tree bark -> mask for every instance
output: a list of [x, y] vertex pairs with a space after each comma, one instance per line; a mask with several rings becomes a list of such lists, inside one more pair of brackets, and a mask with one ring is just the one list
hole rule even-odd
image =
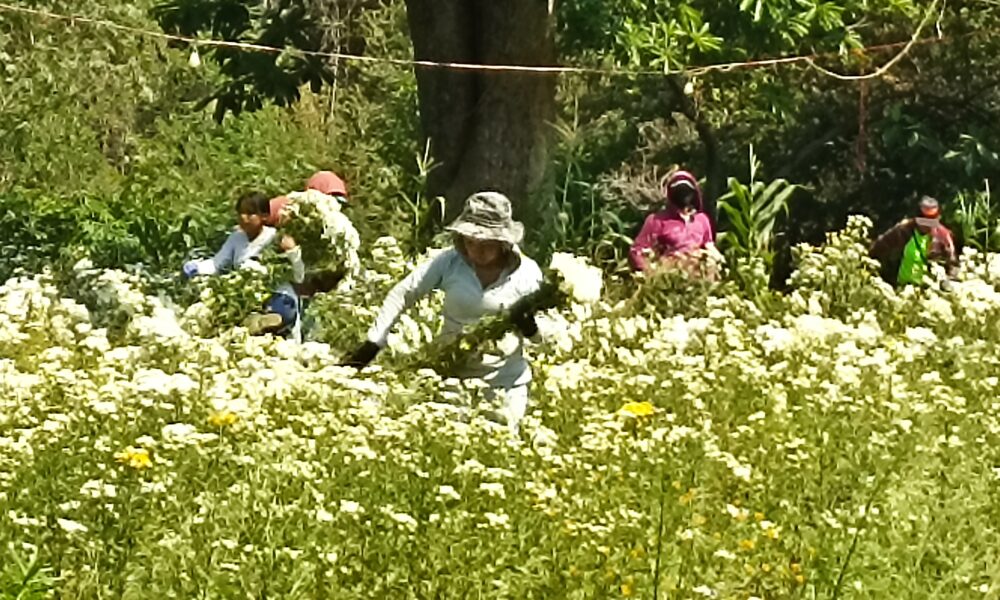
[[686, 81], [678, 76], [670, 76], [667, 80], [682, 114], [692, 122], [702, 142], [705, 152], [705, 169], [706, 184], [703, 191], [704, 209], [710, 216], [713, 223], [717, 223], [718, 219], [717, 208], [717, 200], [723, 193], [726, 187], [726, 177], [720, 154], [718, 141], [713, 127], [701, 114], [695, 101], [684, 92]]
[[[555, 76], [549, 74], [473, 71], [431, 67], [417, 67], [416, 72], [421, 123], [437, 167], [428, 175], [428, 191], [432, 196], [443, 195], [447, 200], [447, 218], [453, 218], [468, 195], [481, 190], [497, 190], [511, 198], [516, 216], [529, 222], [528, 232], [535, 217], [544, 215], [548, 186], [547, 168], [549, 128], [555, 109]], [[555, 50], [549, 3], [545, 0], [406, 0], [411, 39], [416, 59], [443, 62], [545, 66], [554, 64]]]

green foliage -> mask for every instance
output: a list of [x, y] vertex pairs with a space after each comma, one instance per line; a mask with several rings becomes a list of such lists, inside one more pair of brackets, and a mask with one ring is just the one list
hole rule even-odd
[[960, 237], [963, 243], [980, 251], [997, 251], [1000, 247], [1000, 206], [992, 202], [990, 183], [986, 179], [984, 191], [967, 194], [961, 192], [949, 205], [950, 217], [949, 221], [958, 224]]
[[873, 18], [889, 22], [916, 16], [916, 4], [909, 0], [885, 0], [875, 3], [858, 0], [799, 2], [788, 0], [748, 0], [717, 2], [692, 1], [677, 3], [663, 1], [651, 2], [631, 1], [611, 3], [588, 0], [573, 0], [561, 3], [560, 31], [563, 45], [570, 51], [599, 55], [601, 50], [610, 49], [616, 63], [640, 67], [680, 68], [708, 60], [738, 60], [763, 54], [793, 51], [802, 48], [844, 50], [862, 45], [863, 21]]
[[0, 600], [40, 600], [49, 596], [57, 581], [52, 575], [53, 569], [44, 565], [39, 559], [39, 553], [36, 548], [26, 561], [22, 553], [10, 546], [0, 571]]
[[[827, 295], [844, 281], [856, 292], [870, 275], [863, 246], [869, 223], [852, 220], [848, 232], [809, 252], [795, 290], [766, 313], [730, 283], [689, 299], [687, 315], [623, 302], [578, 305], [540, 315], [552, 336], [529, 348], [534, 374], [529, 413], [518, 435], [468, 412], [482, 405], [478, 390], [422, 372], [396, 370], [391, 359], [361, 373], [338, 366], [340, 347], [295, 344], [230, 330], [207, 339], [147, 330], [147, 314], [136, 312], [120, 345], [94, 324], [106, 308], [81, 308], [45, 275], [8, 282], [0, 290], [0, 321], [18, 337], [0, 337], [0, 416], [6, 425], [0, 443], [0, 544], [39, 549], [35, 564], [50, 566], [36, 597], [415, 597], [596, 598], [670, 596], [736, 598], [861, 597], [888, 598], [963, 597], [995, 593], [998, 506], [996, 484], [1000, 422], [996, 412], [1000, 295], [996, 255], [984, 256], [948, 296], [932, 290], [887, 290], [881, 306], [855, 295], [852, 304], [827, 312]], [[406, 264], [397, 243], [382, 239], [359, 278], [354, 310], [367, 310]], [[25, 569], [4, 561], [2, 592], [22, 592]], [[410, 329], [439, 315], [416, 307]], [[99, 272], [96, 280], [119, 281], [118, 274]]]
[[555, 229], [548, 237], [549, 242], [546, 252], [563, 249], [591, 257], [599, 263], [612, 268], [625, 264], [627, 249], [631, 242], [630, 231], [634, 226], [634, 210], [615, 199], [598, 185], [588, 182], [586, 170], [594, 160], [585, 126], [579, 122], [579, 111], [575, 109], [572, 121], [559, 121], [553, 124], [558, 143], [555, 151], [558, 191], [557, 206], [559, 213], [553, 225]]
[[796, 292], [791, 301], [802, 310], [845, 318], [861, 309], [882, 311], [886, 315], [893, 316], [888, 303], [892, 290], [878, 275], [878, 262], [868, 256], [868, 246], [870, 238], [871, 221], [864, 217], [850, 217], [846, 229], [828, 234], [825, 244], [818, 246], [802, 244], [793, 249], [793, 260], [794, 270], [789, 282]]
[[324, 84], [331, 84], [337, 76], [332, 64], [324, 58], [303, 54], [299, 50], [318, 51], [326, 49], [326, 15], [319, 13], [322, 3], [302, 2], [268, 2], [260, 0], [168, 0], [155, 6], [151, 13], [165, 31], [189, 36], [205, 34], [214, 39], [255, 44], [288, 49], [279, 53], [248, 52], [228, 47], [206, 47], [205, 54], [218, 62], [225, 82], [211, 95], [216, 100], [215, 117], [221, 121], [227, 112], [238, 114], [245, 110], [259, 110], [269, 101], [284, 107], [300, 100], [302, 86], [307, 84], [317, 94]]
[[[68, 266], [86, 254], [102, 267], [140, 262], [173, 271], [194, 251], [215, 251], [233, 225], [232, 202], [243, 191], [258, 189], [277, 195], [302, 188], [302, 182], [313, 172], [324, 167], [338, 172], [350, 183], [352, 203], [346, 210], [364, 238], [407, 231], [407, 216], [394, 205], [398, 193], [415, 194], [420, 187], [411, 176], [408, 160], [416, 146], [413, 73], [396, 67], [350, 72], [323, 96], [304, 91], [294, 111], [269, 105], [218, 124], [197, 105], [223, 77], [208, 60], [197, 69], [188, 65], [188, 48], [174, 49], [169, 45], [119, 32], [99, 35], [82, 26], [70, 27], [6, 13], [0, 15], [0, 50], [6, 57], [0, 95], [0, 225], [7, 233], [0, 254], [0, 276], [20, 266], [35, 270], [56, 260]], [[397, 31], [404, 14], [396, 5], [369, 11], [352, 24], [353, 31], [365, 31], [372, 48], [395, 52], [409, 45]], [[60, 11], [79, 11], [148, 29], [157, 28], [143, 13], [146, 4], [51, 6]]]
[[[780, 178], [767, 183], [756, 180], [760, 164], [751, 145], [749, 152], [750, 176], [749, 186], [729, 177], [729, 192], [718, 200], [718, 207], [725, 216], [725, 231], [719, 235], [719, 246], [729, 258], [737, 263], [747, 264], [758, 259], [769, 273], [774, 261], [774, 241], [777, 234], [776, 226], [780, 218], [788, 212], [790, 199], [799, 187]], [[766, 279], [750, 287], [759, 289], [767, 285]], [[738, 276], [744, 269], [737, 269]]]

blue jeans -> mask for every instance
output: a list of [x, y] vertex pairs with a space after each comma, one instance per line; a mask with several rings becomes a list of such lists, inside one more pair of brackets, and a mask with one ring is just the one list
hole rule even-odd
[[277, 314], [281, 316], [282, 323], [279, 329], [274, 332], [275, 334], [287, 337], [291, 332], [301, 315], [301, 308], [298, 299], [283, 293], [277, 292], [272, 294], [265, 304], [265, 312]]

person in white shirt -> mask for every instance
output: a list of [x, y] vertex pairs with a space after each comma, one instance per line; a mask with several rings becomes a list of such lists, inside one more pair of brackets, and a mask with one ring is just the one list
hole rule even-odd
[[[483, 316], [509, 310], [520, 300], [538, 291], [543, 278], [541, 270], [535, 261], [521, 253], [517, 245], [523, 238], [523, 224], [513, 220], [510, 201], [498, 192], [480, 192], [469, 197], [460, 216], [446, 229], [454, 234], [455, 246], [418, 267], [391, 290], [367, 336], [367, 340], [346, 359], [344, 364], [360, 368], [370, 363], [386, 344], [390, 330], [404, 311], [435, 289], [445, 292], [440, 336], [457, 336], [465, 326], [473, 324]], [[490, 395], [502, 404], [499, 415], [514, 431], [526, 411], [531, 370], [523, 354], [523, 338], [536, 336], [538, 329], [531, 314], [510, 315], [522, 336], [516, 347], [501, 357], [471, 356], [460, 377], [481, 379], [489, 385]]]
[[220, 250], [210, 259], [188, 261], [183, 265], [182, 272], [188, 278], [200, 275], [216, 275], [232, 269], [242, 269], [246, 268], [261, 270], [265, 268], [255, 259], [275, 240], [276, 231], [273, 227], [265, 226], [265, 220], [271, 211], [267, 195], [257, 192], [251, 192], [240, 197], [235, 205], [238, 216], [238, 228], [231, 233]]

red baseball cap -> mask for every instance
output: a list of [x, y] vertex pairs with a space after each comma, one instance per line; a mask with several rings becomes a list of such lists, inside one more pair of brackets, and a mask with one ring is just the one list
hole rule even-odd
[[311, 176], [306, 182], [306, 189], [316, 190], [324, 194], [332, 196], [343, 196], [346, 200], [348, 193], [346, 183], [336, 174], [331, 171], [319, 171]]

